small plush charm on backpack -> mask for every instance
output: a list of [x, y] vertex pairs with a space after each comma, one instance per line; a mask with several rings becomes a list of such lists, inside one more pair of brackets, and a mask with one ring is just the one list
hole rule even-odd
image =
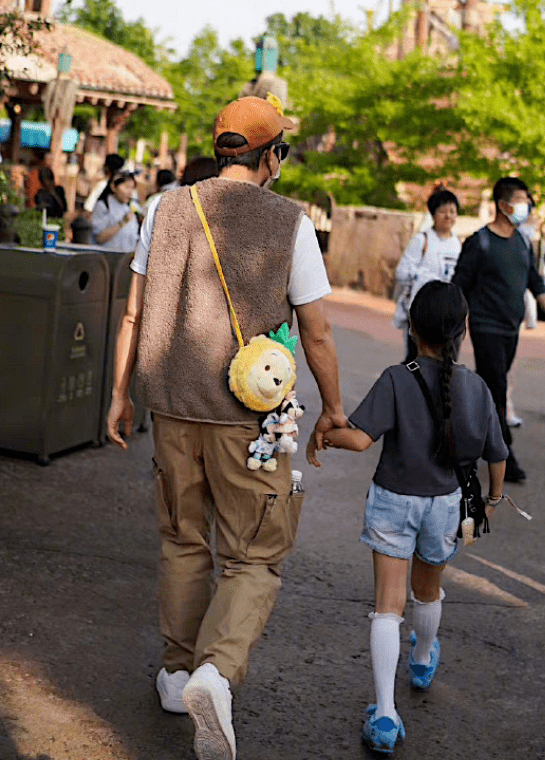
[[475, 520], [471, 517], [466, 517], [461, 523], [462, 536], [463, 540], [464, 546], [471, 546], [476, 543], [477, 539], [474, 534], [475, 534]]

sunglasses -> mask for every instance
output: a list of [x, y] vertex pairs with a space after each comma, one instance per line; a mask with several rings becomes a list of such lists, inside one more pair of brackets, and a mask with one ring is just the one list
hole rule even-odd
[[290, 147], [289, 143], [282, 142], [273, 146], [274, 153], [280, 161], [284, 161], [287, 157], [289, 153]]

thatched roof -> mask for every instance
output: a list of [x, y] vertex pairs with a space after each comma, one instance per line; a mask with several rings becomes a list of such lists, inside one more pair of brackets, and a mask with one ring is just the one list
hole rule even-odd
[[173, 108], [173, 93], [171, 85], [136, 55], [90, 32], [71, 25], [55, 24], [51, 31], [43, 31], [36, 35], [41, 48], [37, 51], [38, 56], [56, 68], [59, 54], [68, 53], [72, 58], [70, 75], [78, 84], [78, 100], [82, 100], [84, 96], [94, 93], [102, 100], [108, 95], [115, 96], [127, 96], [123, 100], [130, 102], [149, 102], [153, 105]]

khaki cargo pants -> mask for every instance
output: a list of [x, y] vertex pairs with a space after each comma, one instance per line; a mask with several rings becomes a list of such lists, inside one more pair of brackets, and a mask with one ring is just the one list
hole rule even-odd
[[[161, 549], [159, 575], [160, 628], [166, 642], [164, 665], [169, 672], [183, 669], [191, 672], [203, 663], [212, 662], [222, 675], [235, 684], [243, 680], [247, 672], [249, 651], [259, 638], [272, 611], [281, 584], [279, 565], [294, 545], [303, 496], [290, 496], [291, 479], [289, 455], [281, 454], [276, 472], [250, 471], [246, 466], [249, 443], [259, 435], [257, 424], [235, 426], [181, 421], [154, 414], [154, 470]], [[216, 523], [216, 561], [219, 574], [214, 579], [214, 565], [210, 540], [211, 526]]]

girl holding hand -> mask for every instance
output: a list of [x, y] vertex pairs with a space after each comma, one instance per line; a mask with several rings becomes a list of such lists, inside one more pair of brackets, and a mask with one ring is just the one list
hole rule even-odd
[[[438, 431], [421, 388], [406, 365], [388, 367], [349, 419], [352, 428], [334, 429], [324, 434], [324, 446], [364, 452], [383, 435], [384, 439], [380, 460], [368, 494], [362, 539], [373, 551], [375, 586], [375, 611], [371, 613], [370, 647], [377, 703], [369, 705], [361, 734], [363, 742], [376, 752], [391, 753], [398, 738], [405, 738], [405, 730], [394, 701], [395, 676], [400, 652], [400, 626], [406, 602], [406, 584], [411, 560], [411, 597], [414, 603], [409, 666], [413, 688], [428, 689], [436, 673], [440, 658], [440, 646], [437, 637], [444, 594], [440, 583], [447, 561], [456, 554], [461, 492], [453, 466], [456, 461], [464, 470], [481, 457], [488, 461], [489, 481], [488, 514], [501, 499], [507, 452], [492, 396], [482, 378], [455, 361], [466, 330], [468, 306], [460, 288], [450, 283], [435, 281], [424, 284], [415, 297], [410, 310], [410, 330], [417, 347], [417, 363], [443, 421]], [[319, 466], [313, 437], [307, 449], [308, 462]]]

